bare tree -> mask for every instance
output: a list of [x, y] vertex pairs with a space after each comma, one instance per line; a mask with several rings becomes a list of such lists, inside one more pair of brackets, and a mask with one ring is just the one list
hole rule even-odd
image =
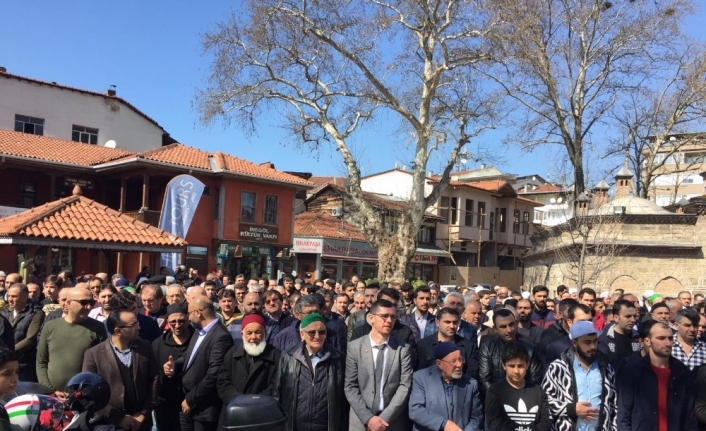
[[517, 102], [522, 116], [518, 122], [519, 134], [511, 139], [528, 149], [545, 144], [557, 144], [564, 148], [573, 168], [575, 197], [585, 190], [586, 149], [593, 144], [592, 135], [603, 135], [606, 116], [623, 97], [648, 82], [652, 69], [663, 64], [671, 42], [678, 35], [681, 18], [691, 7], [690, 0], [671, 0], [655, 2], [644, 0], [496, 0], [489, 3], [498, 21], [505, 22], [504, 31], [494, 32], [497, 57], [502, 65], [489, 71], [488, 76], [502, 86], [508, 95]]
[[[541, 259], [547, 269], [545, 280], [531, 280], [535, 282], [546, 283], [553, 268], [561, 272], [564, 280], [571, 281], [579, 290], [583, 287], [595, 285], [602, 272], [606, 271], [617, 262], [617, 257], [623, 255], [627, 252], [628, 246], [620, 241], [619, 237], [622, 230], [621, 215], [605, 214], [589, 214], [577, 209], [578, 214], [565, 223], [545, 230], [532, 237], [533, 247], [532, 254], [542, 253], [546, 258]], [[535, 277], [539, 274], [534, 273]]]
[[631, 169], [637, 174], [634, 195], [647, 198], [655, 192], [657, 179], [665, 174], [669, 175], [673, 174], [672, 195], [672, 204], [675, 201], [680, 185], [688, 175], [683, 175], [702, 165], [703, 158], [689, 156], [684, 152], [702, 147], [706, 153], [706, 135], [697, 133], [689, 133], [702, 127], [706, 116], [706, 50], [702, 44], [686, 41], [679, 50], [667, 54], [672, 58], [665, 71], [654, 71], [664, 77], [662, 87], [644, 87], [635, 92], [614, 110], [613, 116], [617, 124], [618, 135], [613, 142], [612, 153], [628, 153]]
[[[476, 69], [490, 58], [484, 41], [486, 33], [494, 26], [487, 16], [479, 12], [475, 1], [445, 0], [410, 2], [375, 0], [329, 0], [325, 1], [249, 0], [230, 20], [204, 36], [204, 49], [214, 57], [207, 85], [197, 94], [197, 104], [205, 122], [217, 119], [236, 120], [238, 124], [252, 130], [256, 129], [258, 116], [275, 111], [281, 113], [282, 126], [304, 143], [314, 147], [332, 143], [340, 154], [347, 170], [347, 191], [354, 204], [346, 208], [346, 217], [359, 226], [379, 255], [379, 277], [401, 279], [416, 246], [415, 238], [423, 220], [425, 210], [436, 202], [449, 180], [449, 174], [459, 153], [464, 147], [473, 152], [472, 139], [496, 123], [496, 97], [479, 84]], [[409, 151], [412, 162], [413, 187], [408, 211], [404, 213], [395, 233], [386, 232], [373, 205], [365, 199], [360, 186], [360, 165], [349, 146], [364, 122], [378, 121], [381, 115], [396, 119], [403, 136], [414, 136]], [[430, 155], [437, 151], [446, 155], [441, 182], [425, 197], [424, 189], [426, 170]]]

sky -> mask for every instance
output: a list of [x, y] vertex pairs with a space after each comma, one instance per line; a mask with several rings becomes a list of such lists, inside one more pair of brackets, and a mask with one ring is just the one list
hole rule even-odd
[[[255, 134], [247, 133], [233, 125], [226, 127], [219, 123], [206, 126], [200, 123], [193, 101], [197, 88], [203, 88], [211, 59], [201, 51], [201, 35], [236, 11], [241, 1], [208, 1], [158, 0], [92, 1], [82, 0], [60, 1], [37, 0], [30, 3], [12, 0], [3, 2], [0, 8], [0, 64], [10, 73], [103, 93], [110, 85], [117, 85], [117, 94], [154, 119], [179, 142], [209, 151], [223, 151], [257, 163], [272, 161], [278, 170], [310, 172], [322, 176], [343, 175], [345, 171], [340, 156], [333, 148], [323, 148], [317, 153], [299, 147], [277, 127], [277, 115], [264, 118]], [[354, 150], [359, 156], [363, 175], [392, 169], [396, 163], [408, 164], [411, 158], [400, 150], [400, 144], [409, 143], [410, 138], [398, 135], [387, 129], [368, 127], [353, 142]], [[499, 148], [499, 157], [492, 163], [505, 172], [521, 175], [539, 174], [543, 176], [555, 171], [561, 147], [546, 147], [527, 154], [498, 145], [504, 131], [498, 131], [480, 138], [485, 148]], [[702, 7], [687, 23], [686, 32], [704, 40], [703, 24], [706, 20], [706, 13]], [[440, 158], [430, 160], [430, 169], [438, 169]], [[466, 168], [476, 167], [481, 162], [469, 162]]]

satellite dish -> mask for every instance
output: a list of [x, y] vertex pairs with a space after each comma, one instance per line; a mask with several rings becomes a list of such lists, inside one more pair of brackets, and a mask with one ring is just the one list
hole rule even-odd
[[562, 203], [563, 199], [564, 198], [559, 197], [557, 200], [558, 203]]
[[116, 144], [117, 145], [115, 140], [108, 140], [104, 145], [105, 147], [110, 148], [116, 148]]
[[551, 204], [555, 204], [557, 200], [555, 199], [557, 198], [551, 198], [550, 201]]

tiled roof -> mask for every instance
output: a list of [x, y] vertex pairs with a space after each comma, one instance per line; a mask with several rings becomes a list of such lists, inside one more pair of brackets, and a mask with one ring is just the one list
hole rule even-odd
[[268, 163], [256, 164], [225, 153], [219, 152], [212, 155], [216, 161], [217, 167], [238, 174], [244, 174], [246, 175], [295, 183], [310, 185], [312, 181], [308, 181], [303, 178], [274, 169], [274, 165]]
[[0, 129], [0, 154], [54, 162], [86, 166], [92, 166], [111, 161], [128, 156], [135, 154], [125, 150], [109, 148], [101, 146], [87, 144], [30, 134]]
[[340, 186], [344, 185], [346, 178], [344, 177], [317, 176], [316, 176], [313, 176], [308, 180], [313, 183], [316, 187], [327, 184], [339, 185]]
[[134, 111], [141, 116], [161, 129], [164, 130], [156, 121], [138, 109], [133, 105], [121, 97], [108, 95], [103, 93], [68, 86], [46, 81], [21, 76], [5, 72], [0, 73], [0, 77], [10, 78], [28, 82], [60, 89], [67, 90], [89, 95], [101, 97], [107, 99], [119, 101]]
[[188, 167], [193, 168], [209, 170], [211, 168], [209, 160], [209, 153], [199, 149], [181, 144], [177, 143], [145, 151], [137, 155], [138, 158]]
[[349, 239], [357, 241], [366, 241], [365, 237], [359, 229], [345, 221], [344, 219], [331, 216], [330, 212], [322, 211], [317, 212], [304, 212], [295, 216], [294, 231], [294, 236], [331, 238], [342, 239]]
[[529, 191], [525, 192], [523, 187], [518, 190], [519, 195], [520, 194], [543, 193], [561, 192], [563, 190], [561, 187], [551, 184], [542, 184], [537, 186], [531, 187]]
[[0, 236], [9, 237], [21, 237], [38, 239], [69, 240], [98, 243], [143, 246], [170, 246], [179, 247], [187, 243], [184, 239], [120, 213], [96, 202], [82, 196], [74, 195], [13, 215], [0, 219]]
[[491, 180], [489, 181], [475, 181], [469, 184], [474, 187], [489, 191], [497, 192], [503, 185], [507, 184], [507, 181], [503, 180]]
[[[213, 154], [200, 149], [176, 143], [152, 149], [139, 153], [47, 137], [0, 129], [0, 155], [14, 156], [52, 162], [87, 167], [108, 168], [114, 164], [123, 163], [127, 161], [144, 160], [157, 162], [189, 168], [215, 172], [221, 169], [230, 173], [311, 186], [310, 182], [298, 176], [276, 170], [271, 163], [256, 164], [231, 155], [219, 152]], [[212, 157], [214, 162], [212, 167]]]

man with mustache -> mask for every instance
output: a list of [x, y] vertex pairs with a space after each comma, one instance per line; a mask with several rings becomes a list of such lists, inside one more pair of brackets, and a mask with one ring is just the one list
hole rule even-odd
[[573, 324], [569, 330], [572, 345], [561, 357], [550, 364], [541, 386], [548, 397], [550, 414], [554, 417], [554, 430], [577, 430], [616, 431], [617, 401], [615, 382], [615, 372], [607, 357], [598, 351], [598, 340], [597, 331], [591, 321], [580, 321]]
[[[218, 376], [217, 386], [220, 399], [226, 405], [237, 396], [243, 394], [265, 394], [269, 395], [278, 363], [279, 363], [281, 354], [280, 350], [266, 342], [266, 325], [265, 318], [258, 313], [252, 313], [243, 317], [241, 327], [242, 343], [235, 344], [226, 354]], [[221, 422], [223, 419], [223, 411], [221, 415]]]

